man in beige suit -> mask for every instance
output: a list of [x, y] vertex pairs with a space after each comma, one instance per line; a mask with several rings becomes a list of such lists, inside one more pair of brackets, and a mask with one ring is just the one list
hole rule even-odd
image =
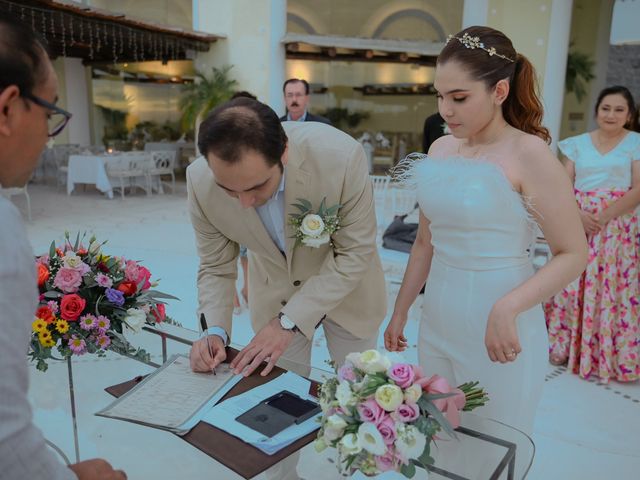
[[[376, 246], [376, 224], [373, 195], [365, 153], [359, 143], [341, 131], [320, 123], [281, 122], [268, 106], [250, 99], [238, 98], [219, 107], [201, 124], [198, 145], [203, 156], [186, 169], [190, 212], [196, 236], [200, 263], [198, 275], [199, 313], [206, 322], [210, 334], [193, 344], [190, 363], [195, 371], [209, 371], [226, 358], [224, 348], [231, 333], [233, 301], [237, 271], [238, 244], [246, 245], [250, 253], [249, 305], [255, 336], [233, 361], [232, 367], [248, 376], [263, 360], [268, 362], [262, 374], [267, 374], [280, 356], [302, 363], [310, 362], [311, 344], [316, 328], [323, 326], [331, 358], [339, 364], [349, 352], [375, 348], [379, 326], [386, 314], [386, 296], [382, 269]], [[340, 227], [331, 237], [331, 241], [316, 248], [295, 243], [294, 228], [288, 221], [290, 214], [300, 212], [291, 204], [306, 198], [316, 210], [325, 197], [327, 206], [339, 204]]]

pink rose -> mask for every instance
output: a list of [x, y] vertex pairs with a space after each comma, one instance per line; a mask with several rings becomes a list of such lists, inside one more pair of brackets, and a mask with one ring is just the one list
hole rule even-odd
[[106, 275], [102, 273], [98, 273], [100, 274], [97, 274], [95, 279], [97, 284], [102, 287], [105, 288], [110, 288], [113, 286], [113, 282], [111, 278]]
[[414, 369], [410, 364], [404, 363], [397, 363], [392, 365], [389, 369], [387, 373], [390, 379], [394, 381], [398, 386], [404, 389], [412, 385], [415, 377]]
[[375, 400], [376, 399], [370, 399], [361, 403], [356, 407], [362, 421], [377, 424], [384, 418], [385, 412]]
[[63, 267], [59, 269], [54, 280], [53, 284], [63, 292], [66, 293], [73, 293], [77, 292], [82, 281], [82, 277], [81, 273], [77, 270], [71, 268]]
[[135, 261], [130, 260], [126, 262], [125, 269], [125, 280], [130, 281], [137, 282], [140, 267], [138, 265]]
[[341, 366], [338, 371], [338, 379], [341, 381], [347, 380], [345, 381], [355, 382], [356, 378], [356, 375], [351, 365], [347, 364], [346, 364], [342, 366]]
[[398, 460], [391, 450], [387, 450], [385, 454], [380, 456], [375, 456], [375, 461], [377, 469], [382, 472], [396, 470], [398, 465]]
[[143, 282], [142, 290], [146, 290], [151, 287], [150, 280], [151, 274], [149, 270], [142, 266], [138, 265], [135, 261], [130, 260], [126, 262], [125, 271], [125, 280], [134, 282], [138, 285]]
[[419, 417], [420, 413], [419, 408], [417, 404], [402, 404], [390, 415], [393, 419], [399, 422], [407, 423], [415, 420]]
[[395, 427], [395, 422], [391, 417], [387, 415], [377, 426], [378, 430], [382, 436], [383, 440], [386, 445], [392, 445], [397, 437], [397, 433]]
[[145, 290], [149, 289], [151, 285], [150, 280], [151, 275], [150, 271], [146, 268], [142, 266], [139, 266], [138, 275], [136, 282], [138, 284], [139, 284], [144, 281], [143, 285], [141, 289], [141, 290]]

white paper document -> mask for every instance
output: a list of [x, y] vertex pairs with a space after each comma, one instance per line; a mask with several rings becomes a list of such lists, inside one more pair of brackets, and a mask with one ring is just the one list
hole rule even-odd
[[236, 384], [242, 379], [242, 375], [234, 375], [227, 362], [216, 367], [216, 373], [196, 373], [191, 370], [188, 357], [181, 355], [174, 355], [161, 367], [146, 378], [135, 387], [95, 415], [125, 420], [150, 426], [169, 430], [179, 434], [185, 434], [199, 422], [204, 414], [216, 403]]
[[302, 398], [316, 402], [316, 398], [309, 394], [310, 381], [292, 372], [287, 372], [269, 382], [254, 388], [244, 393], [228, 399], [212, 408], [203, 416], [202, 420], [236, 437], [270, 455], [275, 453], [302, 437], [318, 429], [320, 425], [317, 420], [321, 413], [298, 424], [294, 424], [270, 438], [234, 420], [239, 416], [273, 395], [285, 390], [295, 394]]

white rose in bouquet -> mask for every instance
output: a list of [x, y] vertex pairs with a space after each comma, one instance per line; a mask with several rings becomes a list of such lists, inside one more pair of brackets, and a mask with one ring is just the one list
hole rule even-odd
[[362, 448], [358, 440], [358, 435], [351, 433], [345, 435], [340, 441], [340, 446], [341, 452], [345, 455], [353, 455], [359, 453], [362, 449]]
[[357, 436], [360, 447], [375, 455], [383, 455], [386, 451], [386, 446], [382, 436], [375, 424], [368, 422], [364, 422], [359, 427]]
[[403, 457], [408, 459], [417, 458], [422, 454], [426, 445], [426, 437], [415, 427], [411, 425], [400, 423], [396, 423], [397, 431], [397, 438], [395, 442], [396, 449]]
[[[371, 349], [360, 353], [357, 362], [356, 367], [362, 370], [366, 373], [372, 374], [387, 371], [391, 365], [390, 360], [375, 349]], [[348, 356], [346, 360], [350, 360]]]
[[347, 424], [341, 416], [335, 414], [327, 417], [326, 424], [324, 430], [324, 437], [326, 441], [331, 442], [341, 437]]
[[377, 388], [375, 395], [375, 400], [385, 411], [390, 412], [395, 411], [398, 406], [403, 403], [404, 395], [401, 388], [396, 385], [386, 384]]
[[339, 383], [336, 392], [336, 399], [340, 407], [345, 408], [355, 405], [357, 400], [351, 389], [350, 383], [345, 381]]

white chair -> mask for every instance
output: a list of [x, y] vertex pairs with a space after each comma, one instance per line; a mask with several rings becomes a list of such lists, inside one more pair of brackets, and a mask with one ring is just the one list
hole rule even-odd
[[123, 200], [125, 195], [124, 192], [126, 188], [138, 187], [142, 189], [149, 195], [151, 195], [151, 189], [150, 178], [148, 172], [151, 167], [151, 157], [147, 154], [139, 152], [128, 152], [111, 158], [105, 164], [107, 174], [112, 184], [113, 189], [119, 189]]
[[387, 195], [389, 183], [391, 178], [386, 175], [381, 176], [377, 175], [369, 175], [373, 188], [377, 224], [378, 228], [378, 234], [381, 234], [388, 222], [386, 222], [387, 216], [386, 217], [387, 207]]
[[413, 189], [404, 188], [396, 186], [391, 186], [391, 198], [392, 202], [391, 211], [391, 219], [396, 216], [401, 215], [406, 215], [412, 213], [415, 209], [417, 200], [416, 195], [416, 191]]
[[0, 194], [9, 199], [13, 196], [18, 195], [24, 195], [26, 199], [27, 211], [27, 217], [30, 222], [32, 218], [31, 215], [30, 197], [27, 190], [26, 184], [24, 187], [20, 187], [4, 188], [0, 187]]
[[152, 164], [148, 172], [152, 182], [156, 176], [157, 177], [158, 183], [158, 189], [159, 193], [164, 193], [163, 186], [162, 175], [171, 175], [171, 187], [172, 193], [175, 193], [175, 173], [174, 173], [176, 161], [176, 151], [168, 151], [151, 151]]

